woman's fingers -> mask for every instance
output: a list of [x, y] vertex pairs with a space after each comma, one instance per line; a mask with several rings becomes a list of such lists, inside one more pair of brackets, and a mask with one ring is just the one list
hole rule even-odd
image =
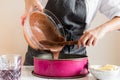
[[80, 40], [78, 40], [78, 48], [80, 48], [81, 44]]
[[41, 13], [43, 11], [43, 7], [39, 1], [40, 0], [33, 0], [33, 8], [37, 8]]
[[25, 12], [21, 17], [21, 24], [23, 27], [27, 16], [27, 15]]
[[40, 12], [43, 12], [43, 8], [41, 4], [39, 3], [38, 2], [37, 7]]
[[84, 47], [88, 45], [87, 44], [88, 41], [91, 37], [91, 35], [87, 33], [85, 33], [81, 39], [81, 41], [80, 39], [81, 43]]
[[24, 26], [25, 21], [28, 15], [29, 15], [29, 11], [27, 9], [21, 17], [21, 25]]
[[78, 42], [78, 46], [80, 49], [80, 45], [85, 46], [83, 47], [90, 46], [94, 46], [96, 44], [97, 38], [95, 37], [95, 33], [94, 35], [90, 32], [85, 32], [81, 37]]
[[91, 37], [91, 35], [87, 32], [85, 32], [81, 37], [79, 41], [81, 44], [81, 45], [85, 47], [86, 45], [87, 47], [87, 43], [90, 41], [88, 41]]
[[91, 36], [89, 40], [87, 41], [86, 45], [88, 46], [92, 46], [93, 45], [94, 37]]
[[97, 38], [95, 38], [92, 43], [93, 46], [95, 46], [97, 42]]
[[84, 36], [84, 35], [82, 35], [80, 39], [78, 41], [78, 48], [80, 48], [80, 46], [83, 46], [82, 38], [83, 40]]

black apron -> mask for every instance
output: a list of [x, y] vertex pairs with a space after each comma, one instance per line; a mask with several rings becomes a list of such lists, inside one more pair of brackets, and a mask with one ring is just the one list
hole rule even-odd
[[[84, 29], [85, 31], [86, 22], [85, 24], [86, 16], [86, 9], [85, 0], [48, 0], [48, 2], [45, 8], [49, 10], [53, 13], [55, 14], [62, 24], [62, 26], [63, 26], [66, 38], [66, 40], [70, 41], [73, 40], [78, 40], [83, 33]], [[61, 54], [59, 55], [66, 54], [77, 55], [84, 56], [82, 55], [86, 56], [86, 48], [81, 46], [79, 50], [77, 46], [78, 45], [74, 45], [72, 46], [65, 46], [61, 52]], [[39, 51], [32, 49], [29, 45], [28, 48], [28, 52], [26, 53], [25, 62], [24, 64], [27, 65], [33, 65], [33, 57], [43, 53], [47, 53], [46, 52], [38, 50]]]

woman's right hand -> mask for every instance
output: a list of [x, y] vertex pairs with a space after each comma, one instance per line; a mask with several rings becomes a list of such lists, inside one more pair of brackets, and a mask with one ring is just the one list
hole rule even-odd
[[21, 17], [21, 24], [23, 27], [26, 19], [26, 18], [33, 9], [34, 11], [34, 8], [36, 8], [40, 11], [42, 12], [43, 10], [43, 8], [39, 1], [40, 0], [25, 0], [25, 11], [23, 15]]

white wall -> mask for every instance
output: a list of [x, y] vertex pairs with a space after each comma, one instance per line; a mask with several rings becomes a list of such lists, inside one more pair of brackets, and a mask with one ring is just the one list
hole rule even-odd
[[[87, 47], [88, 54], [90, 63], [93, 64], [113, 64], [120, 65], [120, 57], [119, 59], [120, 55], [120, 32], [118, 31], [113, 31], [115, 32], [111, 32], [105, 35], [102, 39], [98, 41], [97, 45], [94, 47]], [[107, 21], [109, 20], [103, 15], [98, 12], [97, 16], [95, 18], [92, 23], [91, 27], [93, 28], [99, 26], [101, 24], [106, 22]]]
[[[20, 18], [24, 10], [24, 0], [0, 0], [0, 54], [9, 53], [17, 53], [22, 55], [24, 60], [24, 55], [27, 49], [27, 44], [23, 36], [21, 24], [20, 26]], [[120, 48], [120, 36], [119, 38], [120, 32], [112, 32], [108, 34], [101, 40], [99, 42], [95, 47], [89, 47], [87, 48], [89, 57], [90, 64], [107, 64], [107, 63], [111, 64], [115, 64], [120, 65]], [[108, 20], [107, 18], [100, 14], [98, 14], [96, 18], [94, 20], [92, 24], [92, 28], [97, 26], [102, 23]]]
[[23, 55], [25, 54], [27, 47], [27, 45], [24, 39], [22, 31], [22, 28], [20, 24], [20, 18], [24, 10], [24, 0], [0, 0], [0, 54], [9, 53], [17, 53]]

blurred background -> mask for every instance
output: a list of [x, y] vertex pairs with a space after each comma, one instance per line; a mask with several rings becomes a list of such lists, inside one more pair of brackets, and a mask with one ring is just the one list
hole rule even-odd
[[[24, 62], [24, 57], [27, 50], [27, 44], [24, 38], [23, 33], [22, 27], [20, 23], [20, 19], [22, 14], [23, 14], [24, 10], [24, 0], [0, 0], [0, 55], [5, 53], [9, 54], [13, 53], [20, 54], [23, 56], [23, 60]], [[89, 63], [92, 64], [111, 64], [120, 65], [120, 33], [119, 31], [113, 31], [115, 32], [111, 32], [105, 35], [101, 41], [100, 39], [96, 46], [92, 47], [87, 47], [87, 50], [89, 58]], [[97, 27], [99, 25], [109, 20], [103, 15], [98, 12], [98, 13], [93, 21], [91, 25], [91, 28]]]

